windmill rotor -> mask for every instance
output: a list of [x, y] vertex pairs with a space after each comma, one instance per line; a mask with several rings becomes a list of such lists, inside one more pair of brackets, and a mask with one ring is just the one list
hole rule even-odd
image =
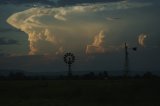
[[71, 65], [75, 62], [75, 58], [74, 54], [69, 52], [70, 53], [66, 53], [64, 56], [64, 61], [67, 65], [68, 63], [68, 76], [71, 77], [72, 76]]
[[73, 53], [66, 53], [64, 56], [64, 62], [67, 64], [73, 64], [75, 61], [75, 57]]

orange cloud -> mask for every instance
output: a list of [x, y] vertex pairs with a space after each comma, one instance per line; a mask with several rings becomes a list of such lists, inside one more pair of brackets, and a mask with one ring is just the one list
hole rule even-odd
[[141, 33], [138, 37], [138, 42], [140, 46], [144, 47], [145, 45], [145, 40], [147, 37], [147, 35], [142, 33], [142, 35]]
[[104, 53], [105, 51], [104, 45], [105, 39], [105, 35], [103, 30], [99, 32], [99, 34], [94, 37], [94, 40], [92, 44], [91, 45], [87, 45], [86, 52], [86, 54], [95, 54]]

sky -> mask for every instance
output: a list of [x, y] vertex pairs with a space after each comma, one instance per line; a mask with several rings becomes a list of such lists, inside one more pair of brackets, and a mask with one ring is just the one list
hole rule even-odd
[[[0, 0], [0, 70], [22, 70], [26, 72], [62, 72], [67, 70], [67, 66], [63, 60], [64, 53], [70, 52], [74, 53], [76, 60], [71, 69], [75, 71], [99, 71], [122, 72], [124, 69], [124, 58], [125, 54], [124, 49], [124, 43], [126, 42], [129, 48], [128, 50], [129, 54], [129, 69], [133, 72], [149, 71], [159, 73], [160, 67], [160, 29], [159, 31], [160, 16], [159, 12], [160, 8], [160, 4], [159, 0], [88, 0], [35, 0], [34, 2], [30, 0]], [[138, 47], [137, 51], [132, 50], [133, 47]]]

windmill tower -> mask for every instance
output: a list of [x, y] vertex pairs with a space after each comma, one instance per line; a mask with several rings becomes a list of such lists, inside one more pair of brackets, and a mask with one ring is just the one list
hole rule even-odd
[[129, 71], [129, 61], [128, 54], [129, 56], [128, 50], [128, 46], [126, 42], [125, 43], [125, 69], [124, 76], [126, 76], [127, 78]]
[[[125, 45], [125, 61], [124, 68], [125, 66], [124, 72], [124, 76], [127, 77], [129, 76], [129, 55], [128, 48], [129, 48], [126, 42], [125, 43], [124, 47]], [[137, 47], [133, 47], [132, 49], [133, 51], [137, 51]]]
[[68, 77], [71, 77], [72, 75], [71, 65], [75, 62], [75, 57], [73, 53], [66, 53], [64, 56], [64, 61], [68, 66]]

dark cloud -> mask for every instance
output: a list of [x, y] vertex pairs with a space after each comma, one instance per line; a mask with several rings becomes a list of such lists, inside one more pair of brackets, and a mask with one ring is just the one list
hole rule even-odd
[[12, 32], [19, 32], [19, 30], [11, 28], [0, 28], [0, 33], [10, 32], [14, 31]]
[[1, 37], [0, 40], [0, 45], [11, 45], [18, 44], [20, 43], [16, 40], [12, 39], [8, 39]]
[[124, 1], [122, 0], [60, 0], [59, 3], [59, 4], [64, 5], [71, 5], [85, 3], [91, 3], [104, 2], [111, 2]]
[[106, 18], [108, 21], [112, 21], [122, 19], [118, 17], [108, 17]]
[[0, 57], [7, 57], [11, 55], [6, 53], [0, 52]]
[[79, 4], [84, 3], [90, 3], [105, 2], [111, 2], [124, 1], [122, 0], [0, 0], [0, 4], [19, 4], [32, 3], [36, 3], [50, 5], [62, 6], [71, 5]]
[[29, 55], [17, 56], [13, 56], [9, 55], [11, 56], [1, 56], [0, 59], [0, 69], [20, 69], [28, 71], [36, 72], [40, 72], [45, 70], [48, 71], [55, 71], [62, 70], [66, 68], [65, 66], [66, 66], [62, 59], [62, 57], [58, 57], [58, 59], [57, 59], [50, 57], [42, 55]]
[[36, 3], [49, 4], [55, 4], [55, 3], [49, 0], [0, 0], [0, 4], [19, 4], [32, 3]]

